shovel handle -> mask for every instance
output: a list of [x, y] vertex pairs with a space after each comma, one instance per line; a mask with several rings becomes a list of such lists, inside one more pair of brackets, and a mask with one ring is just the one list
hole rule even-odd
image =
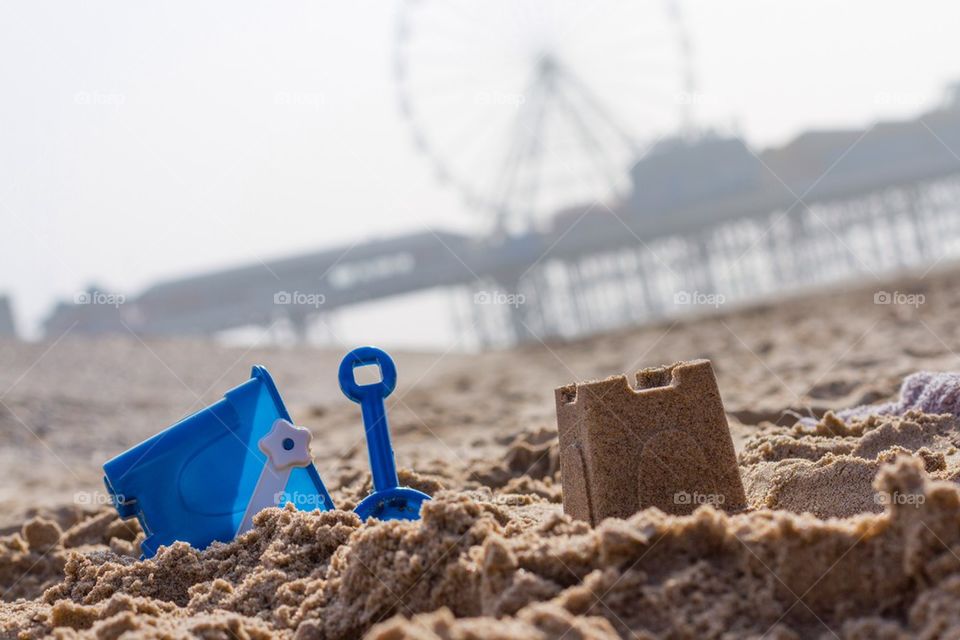
[[[351, 400], [360, 404], [361, 408], [375, 491], [382, 491], [397, 487], [399, 483], [392, 446], [390, 439], [384, 400], [395, 388], [397, 380], [397, 372], [394, 362], [386, 352], [374, 347], [366, 346], [355, 349], [347, 354], [342, 361], [339, 370], [339, 383], [344, 394]], [[377, 364], [382, 378], [379, 382], [363, 385], [357, 383], [354, 374], [355, 367]]]
[[[354, 349], [345, 356], [340, 365], [338, 374], [340, 387], [345, 395], [354, 402], [361, 403], [367, 398], [385, 398], [393, 392], [397, 381], [397, 372], [395, 364], [388, 354], [380, 349], [370, 346], [365, 346]], [[360, 366], [374, 365], [378, 365], [381, 375], [381, 381], [365, 385], [361, 385], [356, 382], [353, 369]]]

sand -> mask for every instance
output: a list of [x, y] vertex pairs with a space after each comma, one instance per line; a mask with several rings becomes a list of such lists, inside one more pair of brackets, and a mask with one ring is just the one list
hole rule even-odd
[[[269, 348], [247, 350], [181, 341], [102, 340], [0, 345], [0, 422], [5, 470], [0, 548], [0, 637], [37, 637], [382, 638], [929, 638], [960, 637], [960, 498], [957, 418], [908, 410], [903, 415], [838, 417], [827, 413], [867, 403], [895, 402], [901, 381], [914, 371], [960, 371], [960, 334], [953, 324], [960, 299], [948, 272], [924, 280], [883, 283], [882, 289], [925, 293], [926, 303], [918, 308], [873, 304], [874, 285], [564, 343], [554, 342], [478, 356], [395, 353], [401, 380], [388, 405], [402, 483], [435, 495], [418, 522], [362, 523], [350, 512], [310, 513], [270, 509], [255, 517], [256, 528], [235, 541], [200, 552], [178, 543], [145, 562], [137, 562], [139, 531], [104, 505], [98, 467], [105, 459], [210, 401], [245, 378], [254, 361], [269, 366], [298, 424], [311, 428], [318, 467], [337, 504], [349, 510], [370, 488], [357, 407], [338, 394], [335, 370], [341, 351]], [[562, 385], [697, 358], [712, 360], [733, 435], [749, 509], [732, 515], [705, 504], [689, 515], [669, 516], [655, 508], [593, 526], [563, 515], [553, 389]]]

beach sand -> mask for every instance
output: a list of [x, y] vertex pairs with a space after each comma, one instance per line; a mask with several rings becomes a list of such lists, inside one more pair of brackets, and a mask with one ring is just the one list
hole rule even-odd
[[[297, 423], [311, 429], [318, 468], [339, 507], [350, 510], [371, 488], [359, 409], [340, 394], [335, 373], [342, 351], [296, 348], [228, 348], [194, 341], [82, 340], [69, 335], [43, 344], [0, 344], [0, 431], [4, 480], [0, 494], [0, 638], [71, 637], [348, 638], [684, 638], [841, 638], [960, 637], [960, 458], [960, 425], [954, 417], [918, 413], [843, 421], [826, 412], [896, 398], [902, 378], [917, 370], [960, 371], [957, 272], [948, 269], [934, 275], [799, 297], [570, 342], [553, 341], [482, 355], [396, 353], [400, 385], [387, 402], [401, 482], [434, 495], [417, 522], [362, 523], [348, 511], [307, 513], [269, 508], [256, 518], [256, 528], [230, 544], [216, 544], [202, 553], [178, 542], [149, 561], [137, 562], [138, 525], [118, 520], [102, 489], [101, 463], [215, 399], [246, 378], [253, 363], [270, 369]], [[591, 526], [562, 515], [554, 388], [698, 357], [712, 360], [732, 433], [749, 508], [733, 516], [704, 505], [688, 516], [669, 516], [655, 509]], [[924, 295], [920, 305], [873, 303], [879, 289]]]

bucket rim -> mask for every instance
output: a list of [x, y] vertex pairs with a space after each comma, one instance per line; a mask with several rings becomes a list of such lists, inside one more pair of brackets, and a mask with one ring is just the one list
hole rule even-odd
[[251, 372], [251, 379], [258, 379], [264, 384], [272, 399], [277, 409], [280, 417], [292, 423], [291, 417], [272, 377], [264, 366], [258, 364], [253, 366]]

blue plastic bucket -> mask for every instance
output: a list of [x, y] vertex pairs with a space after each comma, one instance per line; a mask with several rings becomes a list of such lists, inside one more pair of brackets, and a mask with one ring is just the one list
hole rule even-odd
[[[186, 418], [104, 464], [106, 486], [121, 517], [136, 517], [147, 536], [141, 545], [143, 557], [152, 557], [159, 547], [180, 539], [201, 550], [214, 541], [233, 540], [267, 458], [258, 446], [259, 440], [268, 433], [277, 419], [291, 419], [267, 370], [255, 365], [249, 380], [227, 392], [222, 400]], [[292, 470], [283, 496], [278, 496], [278, 505], [290, 501], [303, 510], [334, 508], [329, 495], [313, 464]]]

